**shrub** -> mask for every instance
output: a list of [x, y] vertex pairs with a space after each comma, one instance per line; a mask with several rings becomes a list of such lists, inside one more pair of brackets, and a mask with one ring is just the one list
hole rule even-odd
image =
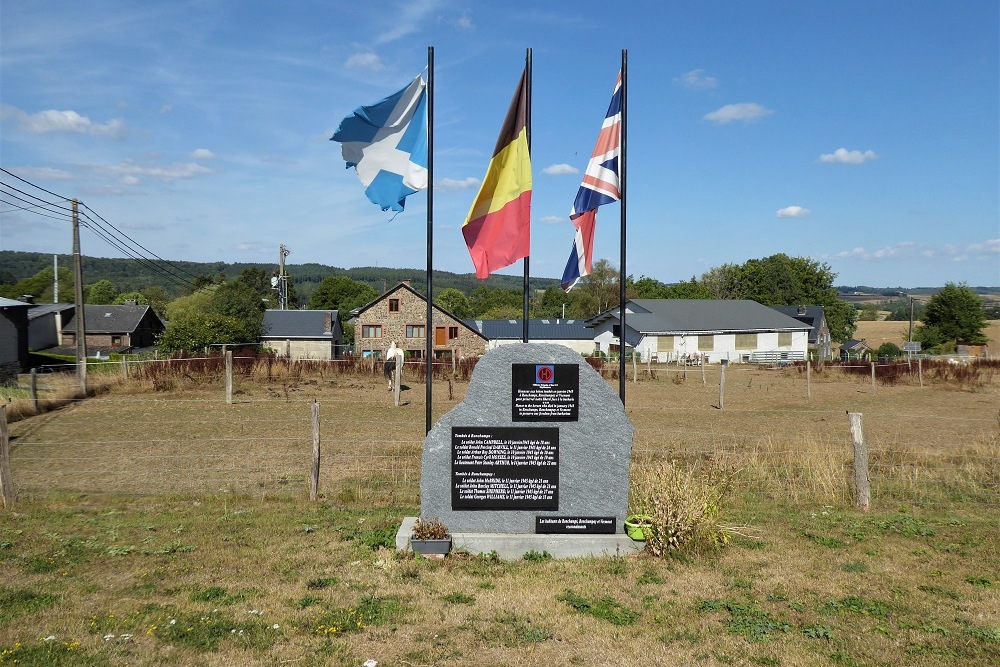
[[662, 556], [693, 546], [716, 546], [728, 541], [729, 534], [718, 522], [721, 505], [731, 488], [729, 476], [717, 473], [699, 473], [683, 470], [671, 461], [635, 462], [630, 475], [629, 513], [646, 515], [652, 518], [645, 549], [654, 556]]

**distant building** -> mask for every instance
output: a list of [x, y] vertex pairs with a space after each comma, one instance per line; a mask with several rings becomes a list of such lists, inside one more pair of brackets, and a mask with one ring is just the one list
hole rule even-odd
[[[149, 305], [127, 304], [125, 305], [83, 305], [86, 342], [88, 349], [97, 348], [112, 350], [147, 347], [153, 346], [158, 335], [164, 331], [165, 326]], [[76, 311], [67, 319], [63, 319], [62, 338], [62, 346], [76, 346]]]
[[28, 312], [29, 326], [29, 348], [33, 351], [43, 350], [60, 345], [62, 322], [69, 320], [76, 307], [72, 304], [60, 303], [54, 304], [42, 304], [32, 306]]
[[[584, 355], [592, 355], [596, 349], [593, 329], [589, 328], [584, 320], [552, 318], [529, 320], [528, 333], [529, 341], [533, 343], [550, 343], [563, 345]], [[487, 349], [493, 349], [501, 345], [521, 342], [523, 337], [523, 320], [517, 319], [489, 320], [471, 320], [464, 320], [465, 324], [479, 332], [488, 340]]]
[[30, 304], [20, 301], [0, 297], [0, 384], [16, 383], [18, 374], [27, 370], [29, 363], [28, 330], [28, 312]]
[[265, 311], [260, 342], [266, 348], [272, 350], [277, 354], [296, 360], [307, 359], [328, 360], [340, 357], [343, 350], [343, 330], [336, 310], [282, 310], [270, 309]]
[[830, 330], [825, 315], [825, 309], [821, 306], [811, 306], [799, 305], [797, 306], [778, 306], [772, 308], [781, 313], [794, 318], [810, 326], [809, 335], [809, 350], [817, 359], [826, 360], [832, 359], [832, 344]]
[[[412, 359], [424, 359], [426, 347], [427, 325], [426, 298], [412, 288], [408, 282], [401, 282], [373, 301], [353, 311], [355, 331], [355, 349], [360, 355], [382, 358], [393, 341]], [[440, 307], [433, 305], [432, 339], [434, 359], [441, 359], [477, 357], [486, 352], [487, 340], [482, 334]]]
[[[722, 361], [750, 363], [784, 363], [806, 360], [810, 326], [761, 304], [748, 300], [633, 299], [626, 303], [625, 344], [635, 350], [643, 360], [669, 362], [683, 359], [717, 364]], [[594, 329], [597, 348], [604, 353], [617, 353], [620, 345], [621, 325], [619, 307], [614, 307], [586, 322]]]
[[871, 355], [872, 349], [863, 338], [860, 340], [852, 339], [840, 345], [840, 357], [841, 361], [848, 361], [858, 359], [863, 359]]

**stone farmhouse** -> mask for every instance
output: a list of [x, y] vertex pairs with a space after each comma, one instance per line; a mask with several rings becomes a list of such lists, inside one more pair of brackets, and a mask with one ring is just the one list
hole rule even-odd
[[341, 356], [343, 352], [343, 330], [336, 310], [284, 310], [270, 309], [265, 311], [260, 339], [262, 346], [273, 351], [278, 355], [295, 360], [330, 360]]
[[414, 290], [408, 282], [401, 282], [375, 300], [353, 311], [355, 331], [355, 351], [363, 356], [381, 358], [394, 340], [410, 359], [423, 359], [426, 349], [426, 335], [432, 335], [434, 359], [444, 359], [478, 357], [487, 350], [487, 340], [482, 334], [440, 307], [433, 305], [433, 320], [430, 332], [428, 329], [425, 297]]
[[[626, 302], [625, 345], [636, 350], [641, 359], [662, 362], [685, 360], [712, 363], [786, 363], [806, 360], [810, 326], [751, 300], [634, 299]], [[604, 354], [618, 353], [621, 328], [618, 306], [588, 320], [588, 326], [592, 326], [597, 349]]]

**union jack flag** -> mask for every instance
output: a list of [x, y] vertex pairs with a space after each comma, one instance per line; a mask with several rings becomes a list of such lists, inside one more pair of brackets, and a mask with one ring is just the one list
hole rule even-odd
[[622, 92], [621, 87], [622, 79], [619, 73], [610, 105], [572, 208], [570, 218], [576, 230], [573, 247], [561, 281], [562, 288], [568, 293], [580, 279], [590, 273], [593, 260], [593, 238], [596, 221], [596, 209], [602, 205], [620, 200], [619, 179], [619, 164], [621, 153]]

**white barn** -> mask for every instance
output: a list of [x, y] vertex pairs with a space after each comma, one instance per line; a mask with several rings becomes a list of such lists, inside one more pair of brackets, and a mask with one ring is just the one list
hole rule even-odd
[[[591, 355], [595, 352], [594, 332], [584, 320], [552, 318], [546, 319], [528, 319], [528, 340], [533, 343], [549, 343], [562, 345], [584, 355]], [[521, 343], [523, 336], [523, 319], [506, 319], [504, 320], [464, 320], [465, 324], [482, 335], [487, 339], [487, 351], [506, 344]]]
[[[635, 299], [626, 302], [625, 345], [636, 350], [642, 360], [668, 362], [686, 359], [697, 362], [704, 358], [705, 363], [784, 363], [806, 360], [811, 326], [758, 303], [747, 300]], [[606, 354], [618, 352], [620, 327], [619, 308], [615, 307], [587, 321], [594, 330], [594, 339], [598, 350]]]

